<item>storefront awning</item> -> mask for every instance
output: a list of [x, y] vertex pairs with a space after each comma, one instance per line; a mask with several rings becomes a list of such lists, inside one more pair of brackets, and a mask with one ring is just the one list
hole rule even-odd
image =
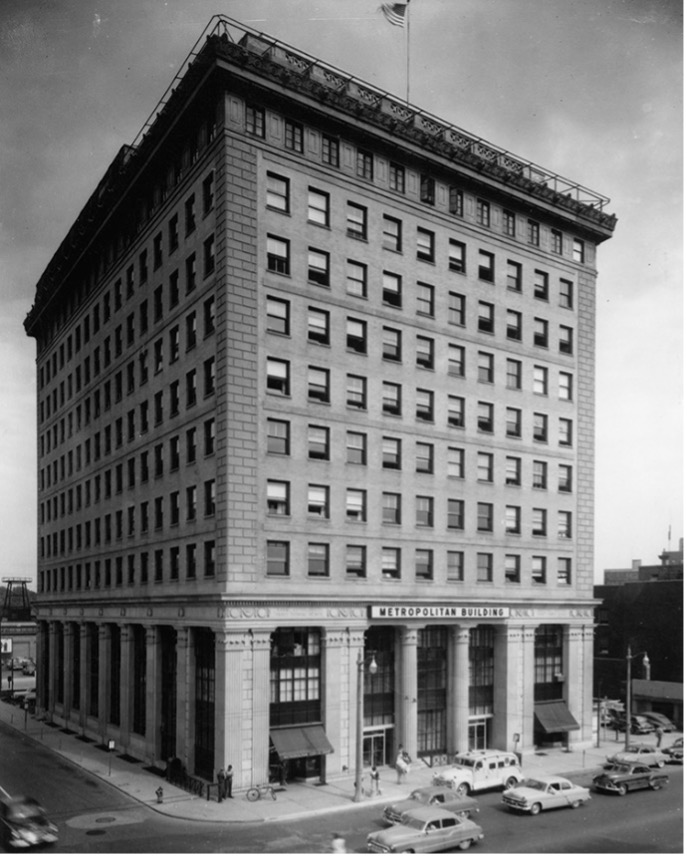
[[566, 732], [580, 729], [579, 725], [570, 712], [565, 702], [560, 701], [535, 704], [535, 715], [544, 731], [548, 734], [553, 733]]
[[270, 737], [281, 760], [303, 757], [312, 757], [332, 753], [334, 749], [328, 739], [321, 725], [310, 725], [306, 726], [283, 728], [270, 731]]

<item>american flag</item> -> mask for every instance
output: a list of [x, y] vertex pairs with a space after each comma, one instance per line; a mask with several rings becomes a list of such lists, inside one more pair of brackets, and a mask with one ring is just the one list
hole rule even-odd
[[406, 13], [410, 0], [406, 0], [406, 2], [386, 2], [381, 4], [380, 9], [388, 22], [395, 26], [406, 27]]

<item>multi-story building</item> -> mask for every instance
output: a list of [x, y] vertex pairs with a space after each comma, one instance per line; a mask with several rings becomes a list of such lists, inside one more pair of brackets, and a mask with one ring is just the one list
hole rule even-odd
[[40, 279], [25, 330], [38, 341], [40, 708], [147, 761], [178, 757], [190, 771], [209, 778], [220, 764], [233, 763], [239, 786], [266, 778], [271, 765], [285, 765], [287, 777], [332, 776], [354, 765], [358, 671], [364, 672], [364, 761], [391, 762], [401, 742], [414, 758], [488, 746], [525, 750], [568, 733], [572, 744], [591, 740], [593, 611], [594, 365], [596, 246], [613, 234], [606, 198], [529, 163], [312, 57], [222, 18], [203, 37], [139, 139], [121, 150]]

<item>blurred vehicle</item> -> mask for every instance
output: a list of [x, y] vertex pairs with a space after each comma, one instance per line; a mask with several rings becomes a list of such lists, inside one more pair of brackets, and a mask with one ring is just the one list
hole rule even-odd
[[57, 826], [48, 820], [44, 810], [34, 799], [28, 797], [20, 796], [0, 799], [0, 815], [1, 839], [6, 849], [19, 848], [24, 848], [57, 842]]
[[661, 713], [650, 711], [641, 712], [641, 716], [642, 716], [653, 724], [655, 729], [660, 727], [663, 732], [672, 732], [676, 730], [674, 723], [666, 716]]
[[35, 676], [36, 672], [36, 665], [32, 660], [28, 660], [23, 666], [22, 671], [23, 675], [31, 676]]
[[423, 805], [437, 806], [442, 809], [449, 810], [462, 818], [466, 818], [479, 811], [476, 800], [463, 796], [456, 792], [445, 787], [431, 786], [414, 790], [407, 799], [388, 805], [384, 808], [383, 815], [385, 821], [393, 824], [398, 823], [405, 812]]
[[400, 824], [393, 825], [389, 828], [371, 833], [367, 838], [367, 848], [369, 852], [391, 853], [408, 852], [430, 853], [444, 850], [467, 849], [471, 844], [480, 842], [484, 836], [482, 828], [468, 819], [462, 819], [452, 812], [431, 806], [420, 806], [403, 814]]
[[[653, 733], [657, 726], [642, 715], [631, 715], [630, 724], [631, 733], [636, 734], [644, 734]], [[622, 733], [626, 730], [626, 723], [625, 716], [621, 715], [613, 718], [610, 726]]]
[[654, 746], [639, 744], [630, 744], [627, 750], [622, 750], [611, 756], [607, 757], [608, 762], [614, 764], [619, 763], [624, 764], [635, 763], [639, 763], [651, 766], [664, 767], [666, 760], [666, 756], [663, 750], [659, 749]]
[[445, 786], [456, 791], [461, 796], [472, 792], [497, 787], [510, 788], [519, 782], [523, 777], [518, 758], [513, 753], [497, 750], [474, 750], [469, 752], [456, 754], [452, 766], [445, 771], [434, 773], [432, 784], [438, 786]]
[[528, 778], [514, 788], [506, 790], [503, 794], [502, 800], [511, 810], [525, 812], [536, 815], [541, 811], [561, 807], [568, 807], [577, 808], [591, 799], [589, 789], [576, 785], [564, 778], [555, 777]]
[[36, 689], [35, 685], [29, 688], [17, 689], [12, 692], [11, 698], [11, 702], [17, 704], [22, 704], [25, 697], [32, 691], [35, 696]]
[[26, 659], [15, 657], [10, 660], [9, 665], [9, 669], [13, 671], [17, 671], [23, 669]]
[[679, 738], [670, 746], [664, 749], [664, 754], [668, 757], [671, 762], [683, 763], [683, 755], [684, 751], [683, 746], [683, 738]]
[[597, 790], [624, 795], [630, 790], [650, 788], [655, 790], [660, 789], [670, 781], [666, 774], [653, 771], [646, 765], [637, 763], [629, 764], [623, 764], [617, 763], [593, 778], [593, 785]]

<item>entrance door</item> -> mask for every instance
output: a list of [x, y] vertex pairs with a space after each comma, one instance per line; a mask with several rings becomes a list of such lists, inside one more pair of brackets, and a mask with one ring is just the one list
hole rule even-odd
[[364, 735], [363, 740], [363, 764], [364, 768], [368, 768], [374, 765], [378, 767], [383, 765], [386, 761], [385, 744], [385, 732], [380, 732]]
[[480, 721], [472, 722], [469, 725], [468, 742], [469, 750], [483, 750], [487, 748], [487, 728], [486, 719]]

